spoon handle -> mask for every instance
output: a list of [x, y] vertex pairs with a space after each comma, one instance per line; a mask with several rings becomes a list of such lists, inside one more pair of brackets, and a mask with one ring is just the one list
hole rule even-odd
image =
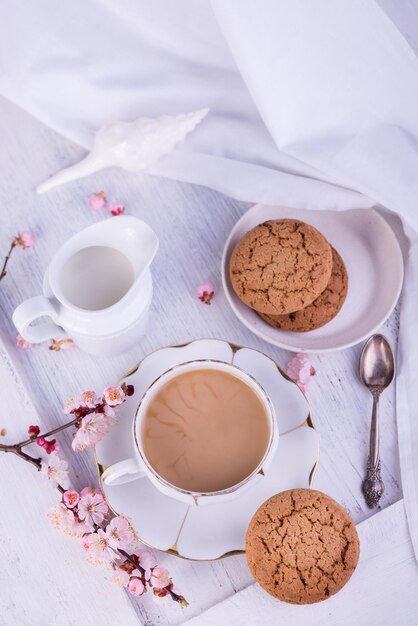
[[382, 390], [380, 388], [372, 389], [373, 399], [373, 403], [371, 423], [369, 450], [369, 456], [367, 466], [366, 476], [363, 483], [363, 491], [367, 504], [371, 509], [377, 506], [384, 491], [384, 484], [381, 478], [381, 466], [379, 452], [379, 397]]

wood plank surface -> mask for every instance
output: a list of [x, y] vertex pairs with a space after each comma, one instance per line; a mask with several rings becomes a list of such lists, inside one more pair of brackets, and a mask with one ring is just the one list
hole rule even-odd
[[[224, 243], [233, 225], [250, 205], [227, 198], [212, 190], [145, 175], [130, 175], [114, 168], [41, 196], [35, 195], [34, 186], [54, 172], [80, 158], [84, 152], [6, 100], [0, 100], [0, 255], [4, 254], [16, 231], [30, 229], [36, 234], [36, 243], [30, 250], [15, 250], [6, 279], [0, 283], [0, 334], [13, 362], [2, 350], [0, 425], [8, 430], [6, 441], [24, 436], [28, 424], [39, 420], [46, 429], [63, 423], [62, 404], [70, 396], [86, 389], [103, 390], [146, 354], [162, 346], [203, 337], [221, 338], [262, 350], [285, 366], [291, 355], [258, 339], [235, 318], [221, 289], [220, 264]], [[126, 354], [115, 358], [99, 359], [74, 350], [56, 353], [41, 345], [23, 353], [15, 347], [16, 332], [10, 319], [14, 309], [21, 301], [41, 293], [43, 273], [53, 254], [69, 236], [105, 216], [88, 208], [86, 200], [89, 194], [103, 189], [110, 200], [124, 203], [127, 213], [142, 218], [152, 226], [160, 238], [160, 249], [152, 267], [155, 289], [150, 326], [146, 337]], [[0, 458], [2, 515], [0, 519], [0, 626], [64, 625], [85, 623], [129, 625], [132, 621], [126, 594], [107, 581], [101, 571], [84, 563], [76, 544], [50, 527], [45, 513], [55, 496], [30, 467], [4, 454]], [[345, 351], [312, 357], [317, 373], [308, 392], [321, 441], [321, 464], [314, 484], [348, 507], [357, 523], [371, 515], [360, 493], [367, 453], [371, 403], [368, 392], [358, 383], [357, 366], [361, 345]], [[150, 597], [128, 600], [140, 623], [175, 626], [251, 584], [252, 580], [243, 556], [210, 563], [194, 563], [161, 554], [158, 561], [169, 569], [179, 590], [190, 600], [189, 609], [156, 605]], [[381, 419], [381, 444], [382, 470], [387, 487], [381, 506], [385, 507], [401, 498], [394, 401], [394, 385], [382, 396]], [[74, 487], [80, 488], [95, 481], [96, 477], [92, 454], [72, 455], [69, 433], [62, 435], [63, 456], [71, 462]], [[203, 305], [196, 297], [195, 286], [209, 278], [217, 288], [212, 306]], [[396, 310], [381, 330], [395, 347], [398, 333], [398, 314]], [[81, 618], [88, 614], [91, 622]]]

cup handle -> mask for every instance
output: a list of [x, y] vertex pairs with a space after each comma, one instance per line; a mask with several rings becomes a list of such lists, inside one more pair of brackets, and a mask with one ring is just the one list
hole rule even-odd
[[137, 460], [133, 458], [118, 462], [106, 468], [101, 477], [102, 482], [107, 485], [119, 485], [137, 480], [138, 478], [142, 478], [146, 476], [145, 472], [141, 469]]
[[[21, 303], [15, 310], [13, 314], [13, 321], [20, 335], [27, 341], [34, 343], [39, 343], [48, 339], [55, 338], [59, 338], [65, 336], [63, 328], [55, 323], [58, 319], [58, 314], [52, 302], [47, 298], [43, 296], [36, 296]], [[52, 319], [54, 323], [45, 323], [38, 326], [30, 326], [33, 321], [42, 316], [46, 316]]]

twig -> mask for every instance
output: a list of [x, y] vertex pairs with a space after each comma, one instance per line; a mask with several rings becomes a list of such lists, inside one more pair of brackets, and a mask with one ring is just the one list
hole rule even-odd
[[68, 428], [78, 423], [82, 419], [78, 417], [69, 422], [46, 433], [35, 437], [32, 437], [17, 444], [16, 445], [21, 448], [30, 444], [36, 442], [37, 439], [41, 438], [45, 438], [51, 436]]
[[9, 250], [5, 258], [0, 274], [0, 280], [2, 280], [6, 275], [6, 268], [11, 255], [13, 250], [17, 244], [16, 244], [15, 240], [13, 240]]

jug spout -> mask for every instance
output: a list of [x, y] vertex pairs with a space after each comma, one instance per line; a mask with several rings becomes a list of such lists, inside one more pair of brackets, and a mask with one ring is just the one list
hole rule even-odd
[[134, 271], [135, 281], [140, 280], [150, 266], [157, 252], [159, 244], [157, 236], [148, 224], [136, 218], [129, 216], [119, 216], [116, 218], [112, 218], [112, 230], [114, 234], [115, 243], [131, 262]]

